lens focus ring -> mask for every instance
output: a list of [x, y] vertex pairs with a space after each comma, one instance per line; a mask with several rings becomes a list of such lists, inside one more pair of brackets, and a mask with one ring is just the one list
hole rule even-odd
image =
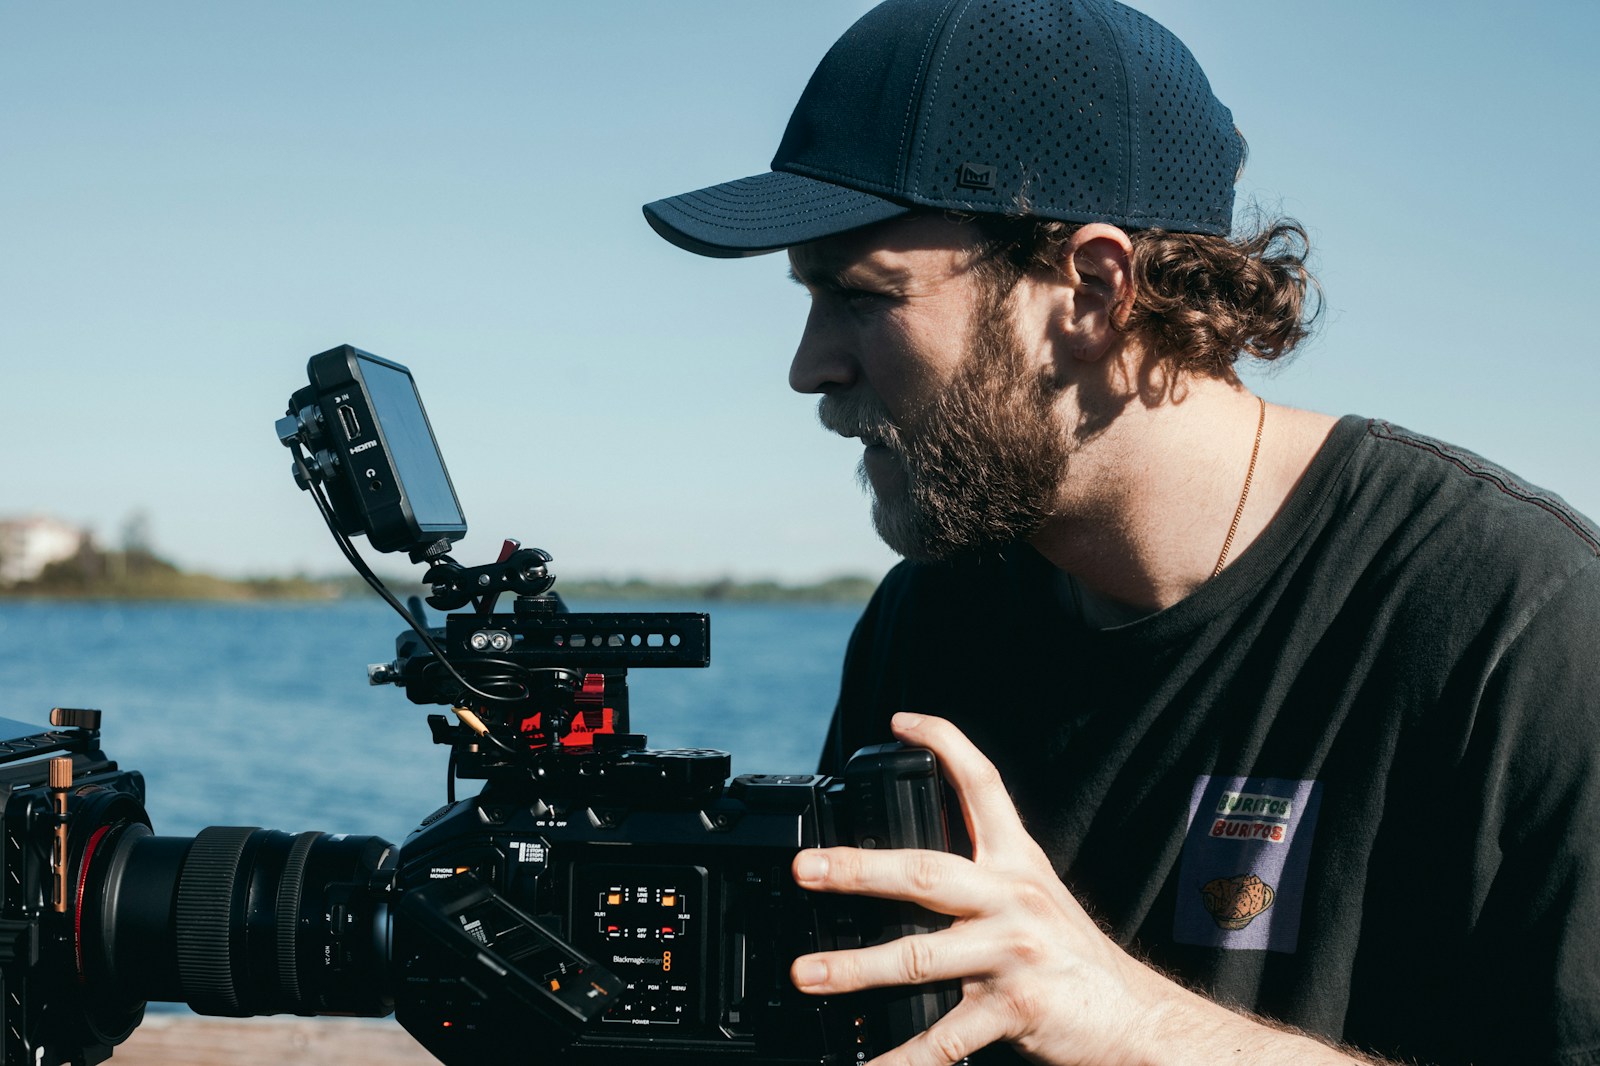
[[230, 944], [230, 918], [244, 850], [257, 827], [207, 827], [196, 836], [178, 882], [175, 904], [176, 955], [180, 979], [188, 1003], [198, 1012], [211, 1015], [242, 1016], [234, 980]]
[[325, 834], [313, 831], [297, 834], [280, 878], [275, 927], [279, 984], [280, 991], [290, 1003], [298, 1004], [301, 1000], [301, 990], [298, 978], [297, 958], [299, 913], [302, 899], [302, 885], [306, 865], [313, 846]]

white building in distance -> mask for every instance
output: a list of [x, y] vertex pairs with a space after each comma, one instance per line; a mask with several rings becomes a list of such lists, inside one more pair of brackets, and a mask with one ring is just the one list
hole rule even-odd
[[83, 530], [56, 519], [45, 516], [32, 516], [15, 519], [0, 519], [0, 584], [14, 584], [35, 579], [51, 563], [70, 558], [78, 552], [87, 535]]

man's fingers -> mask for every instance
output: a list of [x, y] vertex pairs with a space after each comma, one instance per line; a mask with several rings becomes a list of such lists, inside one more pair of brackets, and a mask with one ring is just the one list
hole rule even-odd
[[958, 927], [924, 934], [910, 935], [870, 947], [808, 955], [797, 958], [791, 968], [791, 976], [797, 988], [809, 994], [836, 994], [872, 988], [913, 986], [985, 974], [993, 970], [996, 952], [994, 945], [977, 939]]
[[935, 716], [898, 713], [892, 719], [891, 726], [896, 736], [906, 743], [928, 748], [936, 755], [945, 778], [955, 788], [979, 858], [998, 855], [1025, 855], [1038, 851], [1037, 846], [1023, 826], [998, 771], [958, 728], [947, 720]]
[[946, 853], [915, 849], [874, 850], [841, 847], [798, 852], [791, 866], [797, 884], [812, 891], [836, 892], [916, 902], [936, 912], [953, 917], [965, 917], [988, 911], [997, 899], [999, 888], [989, 876], [964, 858]]
[[965, 1000], [935, 1024], [895, 1049], [870, 1061], [866, 1066], [948, 1066], [1003, 1038], [1005, 1034], [995, 1025], [995, 1019], [969, 1000]]

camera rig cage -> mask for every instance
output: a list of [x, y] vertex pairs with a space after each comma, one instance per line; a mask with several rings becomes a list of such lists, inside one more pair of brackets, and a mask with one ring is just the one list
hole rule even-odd
[[[725, 790], [731, 759], [722, 751], [647, 748], [645, 736], [630, 732], [626, 674], [630, 667], [704, 667], [710, 663], [709, 618], [701, 613], [570, 613], [555, 593], [550, 554], [507, 539], [494, 563], [463, 567], [447, 551], [467, 528], [408, 370], [346, 345], [315, 356], [279, 430], [303, 487], [330, 486], [319, 507], [352, 564], [397, 608], [349, 545], [349, 534], [365, 529], [373, 545], [426, 563], [427, 606], [447, 612], [442, 630], [425, 628], [421, 604], [411, 601], [393, 662], [369, 666], [370, 683], [399, 685], [413, 703], [449, 705], [457, 720], [429, 716], [434, 742], [450, 747], [449, 804], [417, 829], [401, 851], [395, 959], [405, 968], [446, 973], [437, 950], [444, 944], [464, 984], [479, 946], [452, 935], [414, 950], [408, 930], [451, 926], [439, 916], [457, 906], [525, 906], [570, 940], [561, 956], [607, 990], [561, 1015], [572, 1061], [609, 1062], [649, 1049], [658, 1061], [699, 1062], [708, 1053], [740, 1051], [771, 1061], [853, 1062], [887, 1050], [925, 1028], [956, 1003], [955, 986], [887, 990], [822, 1002], [798, 994], [786, 976], [789, 959], [806, 951], [878, 942], [949, 922], [908, 904], [812, 896], [793, 885], [787, 861], [798, 847], [835, 843], [949, 849], [942, 792], [932, 754], [891, 743], [858, 753], [841, 776], [745, 774]], [[465, 1060], [462, 1050], [502, 1052], [528, 1029], [481, 1013], [469, 1027], [442, 1017], [438, 1003], [487, 1002], [477, 990], [463, 998], [448, 974], [409, 1004], [402, 984], [397, 1009], [402, 1024], [445, 1061]], [[487, 781], [472, 805], [455, 803], [456, 777]], [[503, 594], [515, 597], [511, 613], [494, 611]], [[430, 884], [407, 891], [426, 867]]]

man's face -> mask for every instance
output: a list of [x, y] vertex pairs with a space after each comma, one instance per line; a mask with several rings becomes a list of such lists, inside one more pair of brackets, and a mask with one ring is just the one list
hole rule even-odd
[[1002, 545], [1032, 535], [1050, 514], [1069, 451], [1052, 412], [1055, 389], [1017, 323], [1014, 302], [976, 271], [972, 228], [930, 218], [896, 223], [790, 250], [793, 273], [812, 294], [812, 309], [791, 370], [791, 385], [800, 391], [820, 392], [819, 416], [826, 427], [865, 442], [861, 476], [874, 492], [874, 522], [888, 546], [911, 559], [935, 560]]

